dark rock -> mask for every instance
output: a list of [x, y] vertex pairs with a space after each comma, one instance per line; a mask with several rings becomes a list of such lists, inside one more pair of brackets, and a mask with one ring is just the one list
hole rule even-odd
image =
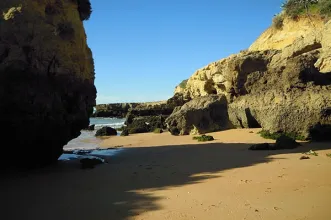
[[[72, 13], [73, 4], [64, 4], [64, 8], [59, 7], [59, 12], [51, 16], [56, 23], [50, 23], [48, 15], [44, 13], [46, 2], [35, 4], [30, 0], [16, 4], [11, 1], [0, 1], [0, 11], [8, 14], [13, 8], [16, 14], [5, 19], [1, 17], [0, 46], [0, 124], [7, 127], [0, 132], [0, 139], [11, 144], [2, 146], [1, 155], [15, 155], [15, 163], [9, 164], [21, 167], [38, 167], [56, 163], [63, 150], [63, 146], [73, 139], [79, 136], [81, 130], [88, 127], [90, 114], [92, 114], [96, 96], [96, 90], [94, 86], [94, 67], [92, 53], [86, 42], [86, 37], [83, 24], [78, 13]], [[59, 30], [55, 30], [64, 18], [68, 25], [67, 28], [74, 30], [74, 34], [70, 41], [61, 38]], [[8, 165], [4, 156], [0, 162], [0, 167]]]
[[[319, 123], [314, 126], [312, 126], [309, 130], [310, 136], [309, 138], [314, 141], [330, 141], [331, 139], [331, 124], [329, 125], [322, 125]], [[331, 110], [328, 112], [327, 112], [325, 117], [331, 117]]]
[[295, 140], [287, 136], [283, 135], [281, 137], [277, 138], [276, 142], [274, 146], [274, 149], [292, 149], [296, 148], [301, 145], [295, 141]]
[[110, 127], [104, 126], [106, 127], [103, 127], [96, 132], [95, 136], [116, 136], [117, 134], [117, 133], [116, 129]]
[[260, 144], [256, 144], [249, 147], [249, 150], [270, 150], [271, 147], [269, 143], [262, 143]]
[[83, 169], [93, 169], [96, 165], [103, 164], [103, 160], [98, 158], [84, 158], [80, 160], [82, 170]]
[[[163, 115], [159, 115], [161, 116], [144, 116], [132, 117], [132, 120], [130, 120], [126, 123], [128, 124], [127, 127], [128, 131], [130, 134], [139, 133], [153, 132], [154, 130], [158, 128], [161, 129], [165, 129], [165, 120], [167, 116]], [[128, 117], [130, 118], [131, 116], [129, 115]]]
[[126, 127], [125, 129], [123, 129], [122, 133], [121, 131], [121, 136], [129, 136], [129, 132]]
[[93, 124], [91, 125], [89, 125], [87, 130], [92, 131], [95, 129], [95, 125]]
[[300, 160], [310, 159], [310, 157], [306, 156], [302, 156], [301, 155]]
[[150, 126], [143, 117], [139, 117], [141, 118], [136, 118], [136, 119], [132, 121], [132, 123], [127, 126], [127, 127], [129, 134], [140, 133], [144, 133], [152, 131]]
[[200, 134], [222, 130], [224, 129], [231, 128], [232, 126], [229, 120], [227, 110], [227, 101], [225, 97], [221, 95], [210, 95], [208, 96], [198, 97], [183, 105], [180, 110], [175, 111], [166, 119], [166, 123], [170, 132], [173, 134], [176, 134], [178, 129], [180, 135], [187, 135], [191, 133], [195, 134], [200, 132]]
[[138, 103], [114, 103], [110, 104], [100, 104], [96, 106], [96, 110], [94, 114], [93, 113], [93, 117], [108, 117], [125, 118], [125, 117], [129, 111], [131, 109], [140, 104]]
[[176, 127], [171, 127], [168, 129], [171, 134], [176, 136], [179, 135], [180, 135], [180, 130]]
[[183, 105], [191, 100], [192, 99], [188, 96], [184, 96], [183, 94], [176, 93], [173, 97], [167, 100], [167, 105], [171, 107], [173, 109], [179, 106], [183, 106]]

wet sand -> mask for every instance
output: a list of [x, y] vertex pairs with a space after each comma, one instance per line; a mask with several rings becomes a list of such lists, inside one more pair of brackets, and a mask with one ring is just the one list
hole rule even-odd
[[[246, 130], [234, 130], [212, 133], [216, 141], [202, 143], [192, 140], [192, 136], [174, 137], [167, 133], [159, 134], [139, 134], [126, 137], [112, 137], [101, 142], [103, 147], [123, 146], [121, 153], [108, 159], [109, 163], [97, 167], [91, 170], [80, 170], [78, 161], [64, 161], [56, 166], [23, 174], [2, 175], [0, 184], [1, 212], [5, 219], [32, 219], [36, 220], [53, 219], [105, 220], [110, 219], [169, 220], [194, 219], [208, 220], [233, 219], [267, 219], [273, 220], [284, 219], [327, 220], [331, 219], [331, 159], [325, 155], [331, 152], [331, 143], [303, 143], [303, 146], [293, 150], [267, 151], [250, 151], [246, 149], [254, 143], [273, 142], [260, 137], [256, 133], [259, 129], [248, 129]], [[312, 156], [307, 160], [300, 160], [302, 153], [311, 149], [316, 150], [319, 156]]]

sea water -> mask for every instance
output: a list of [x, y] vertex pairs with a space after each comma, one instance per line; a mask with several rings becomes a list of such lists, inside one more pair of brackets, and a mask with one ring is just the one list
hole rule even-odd
[[[94, 131], [82, 130], [80, 136], [70, 141], [63, 147], [64, 151], [83, 150], [89, 150], [98, 149], [102, 140], [101, 138], [95, 137], [95, 134], [97, 130], [105, 126], [108, 126], [116, 129], [122, 127], [124, 124], [125, 119], [115, 118], [90, 118], [90, 125], [94, 124], [95, 125], [95, 129]], [[70, 155], [64, 154], [58, 159], [61, 160], [66, 160], [71, 157], [76, 158], [77, 158], [76, 155]], [[102, 154], [106, 153], [107, 154], [112, 154], [110, 153], [114, 150], [110, 150], [109, 152], [103, 151]], [[97, 154], [95, 150], [92, 154]]]

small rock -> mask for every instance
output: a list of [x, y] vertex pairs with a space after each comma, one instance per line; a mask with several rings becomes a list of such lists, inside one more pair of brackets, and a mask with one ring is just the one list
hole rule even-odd
[[300, 160], [309, 159], [311, 158], [307, 156], [302, 156], [301, 155]]
[[116, 129], [106, 126], [104, 127], [103, 127], [96, 132], [95, 136], [113, 136], [117, 135], [117, 133]]

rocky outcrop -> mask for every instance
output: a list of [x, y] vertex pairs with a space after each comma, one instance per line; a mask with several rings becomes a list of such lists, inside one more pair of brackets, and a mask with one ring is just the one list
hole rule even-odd
[[115, 103], [111, 104], [102, 104], [96, 105], [96, 109], [95, 113], [93, 113], [92, 117], [108, 117], [125, 118], [130, 109], [135, 108], [140, 103]]
[[320, 56], [318, 60], [315, 64], [315, 65], [319, 70], [320, 72], [325, 73], [330, 73], [331, 71], [331, 27], [331, 19], [325, 26], [324, 30], [321, 32], [321, 36], [322, 40], [321, 41], [321, 45], [322, 47]]
[[250, 93], [238, 98], [229, 104], [229, 118], [235, 126], [244, 128], [261, 126], [262, 128], [271, 132], [289, 132], [298, 134], [308, 138], [311, 133], [311, 128], [318, 124], [326, 125], [331, 124], [331, 120], [330, 115], [325, 111], [331, 107], [331, 85], [330, 74], [322, 74], [314, 67], [314, 63], [318, 59], [319, 50], [306, 53], [293, 58], [288, 58], [284, 60], [273, 62], [269, 65], [268, 70], [258, 78], [252, 77], [253, 80], [245, 84], [245, 87]]
[[[62, 147], [69, 141], [79, 135], [81, 129], [88, 127], [89, 123], [89, 116], [92, 112], [95, 104], [96, 92], [94, 85], [94, 65], [91, 51], [87, 46], [85, 33], [82, 20], [88, 18], [90, 10], [89, 4], [77, 5], [87, 1], [73, 1], [55, 0], [51, 1], [41, 0], [37, 1], [31, 0], [14, 0], [10, 1], [0, 1], [0, 8], [2, 12], [0, 18], [0, 123], [8, 127], [0, 133], [2, 141], [7, 141], [10, 145], [3, 147], [2, 155], [15, 155], [17, 163], [14, 165], [29, 166], [45, 165], [56, 161], [62, 153]], [[42, 152], [41, 157], [37, 152]], [[5, 163], [5, 158], [0, 161]]]
[[[212, 94], [223, 95], [227, 101], [227, 112], [232, 126], [240, 128], [253, 128], [260, 127], [271, 132], [280, 132], [297, 134], [306, 138], [321, 139], [327, 136], [331, 138], [331, 72], [328, 71], [331, 66], [329, 62], [330, 43], [330, 21], [318, 30], [320, 34], [314, 35], [317, 31], [306, 34], [302, 37], [295, 37], [286, 43], [288, 38], [284, 36], [284, 41], [276, 47], [273, 43], [275, 38], [269, 36], [270, 46], [265, 43], [266, 48], [254, 49], [258, 43], [250, 49], [213, 63], [195, 72], [189, 80], [182, 94], [193, 98], [192, 102], [203, 96], [208, 96]], [[199, 124], [193, 117], [188, 121], [189, 112], [178, 110], [169, 117], [174, 124], [169, 126], [174, 133], [188, 134], [190, 129], [181, 129], [188, 124]], [[200, 106], [192, 107], [191, 112], [200, 111]], [[265, 33], [257, 41], [261, 41]], [[177, 126], [178, 121], [183, 125]]]
[[98, 130], [97, 131], [95, 135], [95, 136], [99, 137], [97, 136], [116, 136], [117, 134], [117, 133], [116, 129], [109, 127], [105, 126]]
[[257, 75], [266, 71], [267, 67], [274, 55], [278, 53], [278, 51], [270, 50], [272, 51], [264, 51], [250, 52], [244, 51], [241, 53], [233, 55], [219, 61], [214, 62], [203, 68], [195, 72], [189, 79], [187, 83], [186, 88], [182, 94], [187, 97], [193, 98], [203, 96], [214, 94], [222, 94], [226, 96], [229, 101], [236, 97], [247, 93], [243, 86], [246, 81], [249, 74], [254, 72]]
[[284, 135], [282, 135], [278, 138], [277, 139], [275, 144], [264, 143], [258, 144], [253, 145], [249, 147], [249, 150], [279, 150], [290, 149], [294, 149], [301, 145], [298, 143], [293, 139]]
[[165, 129], [165, 119], [169, 116], [167, 115], [156, 115], [152, 116], [136, 116], [132, 118], [131, 119], [130, 121], [126, 121], [127, 126], [123, 129], [126, 130], [127, 130], [129, 134], [140, 133], [152, 132], [156, 129], [158, 128], [161, 129]]
[[224, 95], [210, 95], [197, 98], [183, 105], [180, 109], [176, 109], [166, 120], [167, 127], [168, 127], [170, 132], [175, 135], [201, 134], [231, 128], [232, 126], [229, 120], [227, 109], [227, 101]]
[[143, 103], [138, 105], [134, 108], [129, 110], [128, 114], [127, 114], [125, 123], [127, 126], [125, 129], [131, 134], [135, 133], [139, 133], [152, 132], [156, 129], [166, 129], [165, 119], [174, 111], [174, 109], [183, 105], [191, 99], [189, 98], [177, 93], [171, 98], [166, 101], [147, 103]]

